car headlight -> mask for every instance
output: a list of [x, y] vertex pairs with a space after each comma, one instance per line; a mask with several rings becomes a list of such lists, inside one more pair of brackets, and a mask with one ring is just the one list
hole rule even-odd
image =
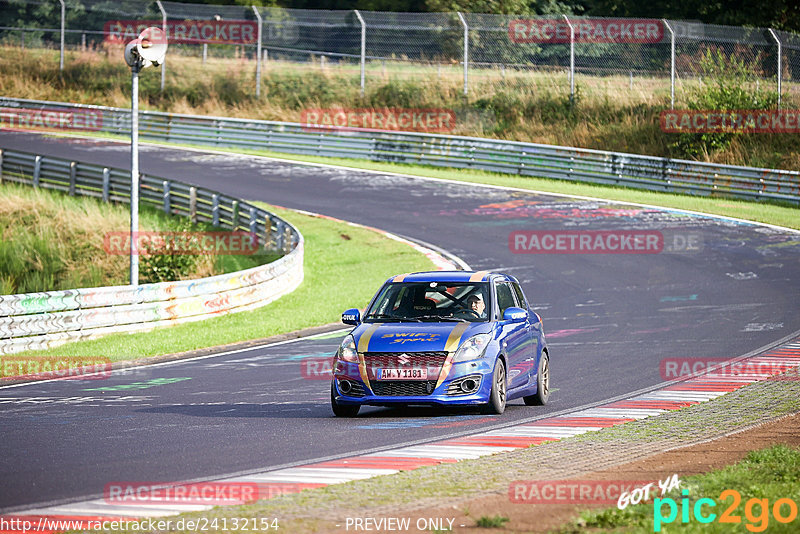
[[454, 355], [453, 362], [459, 362], [473, 360], [482, 358], [490, 341], [492, 336], [489, 334], [478, 334], [469, 338], [464, 342], [463, 342]]
[[343, 340], [337, 352], [337, 356], [340, 360], [356, 363], [359, 361], [355, 342], [352, 335], [348, 334]]

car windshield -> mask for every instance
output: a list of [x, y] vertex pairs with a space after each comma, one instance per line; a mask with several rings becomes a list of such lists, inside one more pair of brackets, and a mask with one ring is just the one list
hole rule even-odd
[[422, 322], [429, 321], [433, 322], [452, 321], [480, 322], [488, 320], [491, 302], [487, 283], [441, 282], [412, 282], [408, 283], [390, 283], [385, 286], [378, 297], [367, 311], [364, 317], [365, 322]]

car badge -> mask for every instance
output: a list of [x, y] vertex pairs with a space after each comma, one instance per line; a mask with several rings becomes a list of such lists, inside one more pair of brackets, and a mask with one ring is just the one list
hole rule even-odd
[[410, 362], [410, 357], [405, 352], [398, 357], [398, 363], [401, 365], [408, 365]]

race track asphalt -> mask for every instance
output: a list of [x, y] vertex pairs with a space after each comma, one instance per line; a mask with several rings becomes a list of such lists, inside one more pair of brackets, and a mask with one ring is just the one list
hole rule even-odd
[[[554, 393], [547, 407], [527, 407], [515, 400], [502, 417], [422, 408], [407, 409], [365, 408], [357, 419], [335, 419], [329, 409], [329, 382], [303, 377], [302, 360], [330, 356], [342, 336], [305, 340], [121, 372], [105, 380], [55, 381], [0, 389], [0, 459], [0, 511], [29, 508], [37, 504], [101, 495], [106, 483], [122, 481], [184, 481], [251, 471], [482, 430], [567, 410], [660, 384], [664, 359], [694, 357], [733, 358], [758, 349], [800, 329], [800, 236], [794, 233], [715, 218], [619, 204], [276, 161], [262, 158], [141, 146], [141, 172], [179, 180], [242, 198], [316, 212], [382, 229], [436, 245], [460, 256], [474, 269], [504, 270], [518, 277], [533, 307], [543, 316], [551, 353]], [[530, 254], [512, 250], [508, 237], [513, 231], [651, 231], [663, 234], [663, 251], [650, 254]], [[129, 146], [112, 142], [49, 138], [29, 133], [0, 132], [0, 147], [129, 168]], [[341, 272], [358, 284], [358, 272]]]

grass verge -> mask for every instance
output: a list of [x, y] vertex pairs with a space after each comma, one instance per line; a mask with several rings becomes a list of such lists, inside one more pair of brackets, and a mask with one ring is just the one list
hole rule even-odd
[[[797, 485], [800, 475], [800, 449], [779, 445], [748, 453], [744, 460], [720, 470], [683, 479], [681, 486], [688, 494], [684, 497], [677, 491], [653, 503], [643, 503], [620, 510], [616, 507], [597, 511], [584, 511], [576, 522], [560, 531], [563, 534], [579, 533], [591, 528], [593, 532], [617, 532], [644, 533], [680, 531], [686, 533], [727, 533], [733, 530], [755, 532], [797, 532], [797, 506], [800, 501], [800, 490]], [[722, 521], [723, 512], [729, 515], [727, 523]], [[778, 520], [778, 513], [784, 520], [793, 518], [787, 522]], [[698, 509], [697, 503], [702, 499], [706, 499]], [[684, 506], [688, 514], [683, 515]], [[699, 509], [701, 516], [695, 515]]]
[[[559, 72], [488, 68], [471, 68], [469, 96], [463, 95], [463, 74], [457, 64], [448, 63], [440, 66], [373, 61], [367, 63], [365, 93], [361, 93], [357, 63], [299, 63], [271, 60], [263, 65], [262, 98], [255, 97], [254, 75], [257, 62], [230, 58], [213, 58], [204, 62], [201, 58], [178, 54], [174, 51], [167, 64], [165, 86], [162, 92], [157, 68], [141, 73], [140, 94], [143, 109], [156, 109], [160, 111], [297, 122], [308, 109], [371, 109], [392, 108], [451, 109], [458, 119], [447, 129], [453, 134], [495, 138], [683, 158], [684, 152], [676, 143], [678, 135], [661, 131], [659, 114], [670, 107], [669, 80], [663, 77], [638, 77], [634, 80], [625, 75], [594, 76], [582, 74], [577, 77], [575, 98], [571, 100], [566, 76]], [[63, 71], [59, 67], [58, 50], [26, 49], [6, 45], [1, 47], [4, 61], [0, 62], [0, 94], [25, 98], [77, 102], [127, 107], [130, 97], [130, 72], [122, 60], [122, 47], [106, 46], [99, 50], [68, 51]], [[701, 160], [773, 168], [797, 169], [800, 161], [800, 137], [790, 134], [740, 134], [723, 150], [699, 151], [694, 156]], [[691, 109], [697, 90], [709, 87], [691, 79], [678, 82], [676, 109]], [[784, 108], [796, 110], [797, 87], [788, 81], [784, 85]], [[747, 86], [748, 91], [766, 93], [770, 89]]]
[[292, 293], [256, 310], [231, 314], [199, 322], [157, 329], [147, 332], [128, 334], [113, 334], [98, 339], [72, 343], [43, 351], [29, 351], [15, 356], [94, 356], [110, 358], [111, 362], [188, 351], [247, 340], [263, 338], [304, 328], [338, 321], [343, 310], [350, 307], [364, 306], [382, 282], [397, 272], [429, 270], [434, 267], [428, 259], [407, 245], [390, 239], [374, 231], [257, 203], [298, 227], [305, 237], [305, 277], [301, 286]]
[[[72, 197], [57, 191], [5, 183], [0, 186], [0, 295], [116, 285], [126, 285], [129, 279], [127, 245], [121, 251], [111, 244], [113, 239], [129, 231], [129, 210], [127, 206], [103, 202], [91, 197]], [[140, 256], [142, 283], [157, 281], [154, 277], [173, 279], [194, 279], [249, 268], [273, 260], [276, 256], [191, 255], [187, 254], [172, 256], [159, 254]], [[163, 212], [143, 205], [140, 210], [140, 227], [142, 231], [189, 232], [221, 231], [209, 224], [192, 224], [185, 218], [167, 216]]]

